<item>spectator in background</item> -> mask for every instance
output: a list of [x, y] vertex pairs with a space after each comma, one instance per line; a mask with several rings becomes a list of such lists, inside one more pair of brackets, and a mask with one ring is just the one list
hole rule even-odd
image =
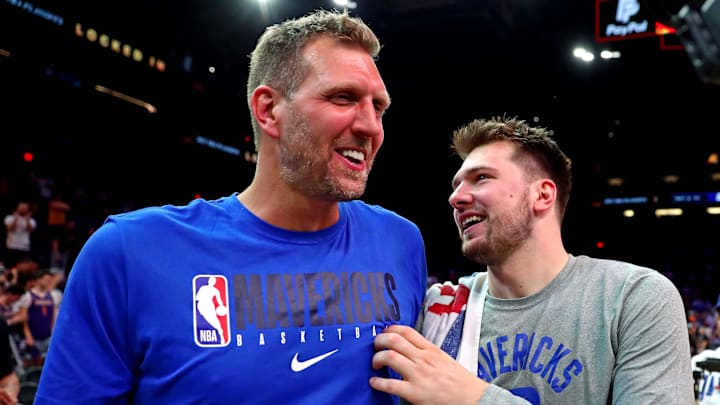
[[4, 299], [10, 304], [4, 309], [6, 318], [10, 328], [10, 333], [18, 347], [24, 346], [25, 326], [28, 318], [28, 314], [27, 310], [31, 303], [31, 296], [27, 290], [33, 283], [39, 268], [38, 262], [33, 259], [24, 259], [19, 262], [12, 268], [5, 271], [4, 276], [10, 280], [4, 293], [12, 295], [22, 293], [19, 299], [7, 298]]
[[23, 288], [17, 285], [11, 285], [0, 290], [0, 316], [7, 321], [7, 326], [12, 327], [16, 325], [23, 325], [27, 318], [27, 309], [17, 304], [26, 292]]
[[0, 288], [6, 288], [16, 283], [17, 272], [16, 267], [9, 269], [2, 267], [0, 270]]
[[709, 328], [705, 327], [700, 327], [694, 341], [694, 346], [691, 352], [697, 354], [702, 352], [710, 348], [710, 337]]
[[61, 286], [66, 278], [78, 252], [81, 248], [83, 242], [78, 234], [75, 219], [68, 218], [62, 229], [55, 233], [51, 240], [50, 269], [62, 273]]
[[50, 258], [49, 267], [65, 270], [68, 258], [68, 251], [66, 241], [68, 234], [68, 228], [70, 205], [64, 198], [61, 192], [55, 192], [52, 196], [47, 205], [47, 236], [50, 242]]
[[4, 219], [4, 223], [6, 228], [6, 254], [3, 262], [6, 269], [16, 265], [20, 260], [31, 258], [32, 242], [32, 233], [37, 229], [37, 223], [33, 216], [30, 208], [30, 204], [26, 201], [20, 201], [12, 213], [7, 215]]
[[32, 366], [38, 366], [42, 365], [45, 354], [49, 346], [56, 319], [59, 306], [59, 296], [53, 292], [56, 282], [55, 276], [49, 270], [41, 270], [36, 273], [28, 287], [27, 293], [30, 297], [30, 301], [27, 309], [27, 319], [24, 326], [24, 351], [30, 355]]
[[35, 274], [41, 269], [38, 261], [32, 258], [27, 258], [19, 261], [11, 268], [6, 270], [7, 276], [14, 281], [10, 284], [16, 284], [26, 289], [28, 288], [27, 284], [29, 280], [33, 279]]
[[[15, 361], [10, 344], [9, 328], [4, 318], [0, 317], [0, 405], [16, 405], [18, 401], [18, 396], [20, 389], [20, 382], [15, 369]], [[22, 404], [25, 405], [32, 405], [30, 404]]]

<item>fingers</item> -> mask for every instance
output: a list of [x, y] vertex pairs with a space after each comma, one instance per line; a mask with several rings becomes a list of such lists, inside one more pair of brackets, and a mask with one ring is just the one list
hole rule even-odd
[[398, 325], [394, 325], [387, 328], [374, 339], [374, 346], [377, 351], [372, 360], [372, 366], [376, 369], [387, 366], [392, 368], [402, 375], [406, 380], [413, 374], [413, 366], [421, 362], [422, 355], [422, 351], [428, 349], [434, 349], [434, 346], [411, 327]]
[[412, 338], [408, 339], [408, 337], [413, 329], [405, 326], [401, 327], [390, 326], [385, 329], [375, 337], [374, 344], [376, 350], [389, 349], [399, 351], [407, 356], [411, 350], [417, 346], [412, 343]]
[[400, 390], [404, 387], [414, 385], [430, 377], [436, 363], [444, 361], [446, 356], [448, 361], [455, 362], [447, 354], [420, 335], [417, 331], [410, 327], [394, 325], [387, 328], [380, 334], [376, 336], [374, 343], [377, 351], [372, 358], [372, 368], [377, 369], [384, 367], [389, 367], [401, 375], [403, 380], [412, 384], [398, 385], [390, 381], [389, 389]]
[[413, 347], [420, 349], [425, 349], [437, 347], [433, 343], [429, 341], [418, 332], [418, 331], [411, 327], [403, 325], [395, 325], [391, 325], [384, 329], [382, 333], [377, 336], [381, 336], [384, 334], [395, 334], [403, 337], [405, 341], [409, 342]]
[[375, 347], [377, 351], [372, 358], [372, 367], [377, 370], [383, 367], [389, 367], [395, 370], [406, 378], [411, 372], [414, 364], [412, 355], [411, 353], [413, 349], [411, 344], [401, 336], [394, 334], [380, 334], [375, 339]]
[[395, 395], [410, 401], [410, 403], [414, 401], [410, 398], [414, 398], [413, 393], [413, 386], [406, 381], [393, 378], [371, 377], [368, 384], [374, 389], [380, 391], [393, 395]]
[[412, 402], [413, 385], [408, 381], [414, 373], [412, 371], [415, 366], [409, 354], [417, 350], [410, 341], [402, 335], [408, 333], [405, 328], [413, 330], [407, 327], [396, 328], [389, 327], [375, 337], [374, 345], [377, 351], [372, 358], [372, 368], [376, 370], [385, 367], [391, 368], [402, 376], [402, 379], [393, 378], [371, 377], [368, 383], [373, 389], [401, 397]]

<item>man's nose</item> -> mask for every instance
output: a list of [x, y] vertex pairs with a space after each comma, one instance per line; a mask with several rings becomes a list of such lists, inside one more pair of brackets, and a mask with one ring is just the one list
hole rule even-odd
[[459, 209], [470, 204], [472, 200], [472, 196], [469, 191], [465, 183], [460, 183], [452, 192], [449, 197], [449, 202], [452, 207], [456, 209]]
[[368, 137], [375, 137], [380, 136], [383, 132], [383, 128], [381, 116], [377, 112], [373, 103], [371, 100], [358, 102], [356, 115], [353, 126], [353, 131], [358, 134]]

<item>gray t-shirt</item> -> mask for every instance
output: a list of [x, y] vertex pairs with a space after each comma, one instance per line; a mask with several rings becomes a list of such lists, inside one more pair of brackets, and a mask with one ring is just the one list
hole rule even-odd
[[[477, 376], [492, 383], [479, 404], [629, 404], [634, 405], [657, 404], [695, 404], [686, 316], [683, 302], [677, 289], [671, 281], [655, 270], [617, 261], [571, 255], [565, 268], [542, 290], [534, 295], [518, 299], [500, 299], [487, 295], [483, 305], [477, 359]], [[443, 294], [439, 294], [438, 283], [428, 291], [425, 320], [422, 329], [426, 336], [454, 356], [471, 328], [478, 328], [478, 314], [464, 312], [466, 305], [433, 305], [441, 295], [446, 297], [442, 304], [447, 304], [447, 282]], [[475, 273], [460, 282], [466, 289], [454, 285], [456, 301], [464, 295], [470, 300], [482, 290], [476, 285], [485, 282], [487, 273]], [[443, 308], [460, 308], [451, 323], [445, 320], [445, 331], [437, 332], [444, 327], [430, 324], [438, 323]]]

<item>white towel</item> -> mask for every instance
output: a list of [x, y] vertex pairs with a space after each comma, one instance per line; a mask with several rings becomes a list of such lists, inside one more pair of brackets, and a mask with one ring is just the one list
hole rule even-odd
[[425, 314], [421, 330], [422, 334], [429, 340], [455, 358], [470, 372], [477, 376], [479, 342], [483, 308], [487, 292], [487, 273], [483, 272], [459, 278], [457, 285], [448, 282], [435, 284], [429, 288], [426, 297], [424, 310]]

